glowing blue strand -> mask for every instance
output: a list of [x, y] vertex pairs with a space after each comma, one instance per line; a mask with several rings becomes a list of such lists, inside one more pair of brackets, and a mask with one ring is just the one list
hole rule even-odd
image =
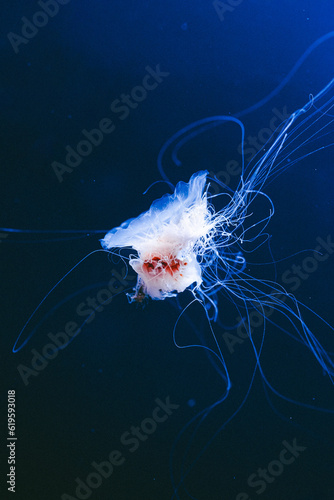
[[[90, 318], [94, 316], [94, 315], [98, 310], [98, 308], [102, 306], [111, 299], [109, 297], [102, 302], [101, 302], [97, 308], [93, 308], [92, 312], [81, 324], [78, 329], [79, 333], [81, 333], [82, 329], [85, 325], [85, 324], [89, 322]], [[72, 343], [72, 341], [79, 335], [75, 335], [75, 336], [70, 337], [68, 341], [57, 349], [57, 350], [61, 350], [65, 349], [68, 345]], [[123, 293], [125, 293], [131, 289], [131, 287], [124, 289], [112, 296], [112, 299]]]
[[[326, 41], [334, 37], [334, 31], [332, 31], [317, 39], [303, 54], [298, 60], [290, 71], [287, 75], [276, 88], [265, 97], [253, 105], [233, 115], [236, 117], [239, 118], [256, 110], [263, 106], [279, 93], [289, 82], [291, 79], [311, 53], [319, 46]], [[321, 96], [323, 92], [326, 92], [328, 85], [320, 92], [317, 97]]]
[[86, 230], [88, 229], [74, 230], [69, 229], [67, 230], [42, 230], [23, 229], [7, 228], [1, 227], [0, 230], [1, 231], [9, 233], [15, 233], [38, 234], [83, 234], [87, 236], [89, 236], [92, 234], [98, 234], [105, 233], [109, 231], [109, 229], [97, 230]]
[[22, 343], [20, 347], [16, 348], [19, 341], [30, 322], [42, 305], [49, 296], [64, 279], [76, 268], [84, 261], [93, 254], [102, 252], [105, 253], [105, 250], [94, 250], [87, 255], [83, 258], [64, 275], [51, 289], [44, 297], [37, 306], [28, 319], [21, 330], [16, 340], [12, 349], [13, 353], [19, 352], [27, 343], [33, 335], [36, 329], [34, 329], [23, 343]]
[[[26, 343], [33, 337], [36, 332], [45, 321], [57, 310], [63, 305], [70, 301], [70, 300], [86, 291], [98, 288], [104, 286], [107, 282], [97, 283], [84, 287], [69, 295], [59, 302], [46, 313], [33, 329], [30, 334], [25, 343]], [[19, 352], [25, 344], [24, 344], [14, 351], [14, 353]], [[62, 347], [58, 348], [61, 349]]]
[[[244, 142], [244, 126], [241, 121], [236, 118], [229, 116], [217, 115], [219, 116], [214, 116], [205, 118], [197, 121], [183, 128], [168, 139], [161, 148], [158, 155], [157, 162], [159, 171], [162, 177], [166, 182], [171, 183], [164, 171], [162, 164], [163, 157], [170, 146], [175, 142], [181, 137], [196, 128], [201, 126], [200, 130], [191, 134], [191, 138], [187, 135], [182, 143], [183, 146], [187, 142], [192, 138], [203, 132], [203, 128], [202, 125], [211, 124], [211, 127], [215, 127], [227, 122], [233, 122], [239, 125], [241, 129], [242, 133], [242, 142]], [[175, 154], [174, 156], [174, 161], [179, 162], [179, 160], [175, 159]], [[204, 126], [204, 131], [206, 128]]]
[[[183, 473], [181, 478], [176, 485], [173, 469], [173, 458], [176, 446], [182, 436], [190, 425], [201, 416], [201, 419], [192, 436], [191, 441], [193, 440], [199, 427], [207, 416], [213, 409], [224, 401], [228, 395], [229, 391], [226, 390], [226, 394], [216, 402], [200, 412], [187, 423], [182, 429], [174, 442], [170, 457], [170, 466], [172, 482], [174, 490], [174, 493], [171, 500], [175, 498], [180, 499], [178, 491], [186, 478], [193, 469], [196, 464], [219, 434], [238, 413], [242, 408], [247, 400], [253, 383], [257, 368], [257, 363], [256, 363], [246, 394], [241, 403], [235, 411], [219, 428], [212, 436], [197, 455], [188, 468], [186, 472]], [[260, 350], [261, 351], [263, 345], [264, 337], [263, 337]]]

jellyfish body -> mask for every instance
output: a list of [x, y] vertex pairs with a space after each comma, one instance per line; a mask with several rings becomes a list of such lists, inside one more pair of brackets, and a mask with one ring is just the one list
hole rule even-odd
[[112, 230], [101, 241], [102, 247], [106, 249], [122, 247], [130, 247], [137, 252], [137, 256], [131, 255], [129, 263], [138, 275], [138, 281], [133, 298], [138, 297], [138, 293], [147, 295], [153, 299], [160, 300], [184, 291], [188, 286], [195, 284], [196, 288], [202, 283], [201, 268], [197, 258], [200, 251], [214, 228], [214, 224], [207, 200], [207, 194], [205, 190], [207, 172], [198, 172], [191, 177], [189, 183], [179, 182], [173, 194], [164, 196], [153, 203], [148, 211], [136, 218], [128, 220], [119, 227]]

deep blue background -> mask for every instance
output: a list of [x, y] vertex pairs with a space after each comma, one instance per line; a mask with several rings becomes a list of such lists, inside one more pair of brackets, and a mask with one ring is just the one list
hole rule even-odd
[[[1, 227], [48, 230], [63, 229], [109, 229], [147, 209], [152, 200], [165, 192], [164, 185], [154, 186], [145, 197], [141, 193], [160, 176], [155, 162], [160, 148], [171, 135], [189, 123], [211, 115], [237, 113], [268, 95], [282, 80], [304, 51], [318, 38], [332, 29], [334, 12], [333, 2], [244, 0], [221, 21], [211, 1], [69, 1], [16, 55], [7, 37], [8, 32], [20, 34], [23, 15], [30, 19], [40, 8], [36, 2], [14, 0], [2, 6], [0, 47], [2, 59], [0, 97], [1, 119]], [[98, 237], [46, 242], [44, 236], [10, 234], [0, 240], [2, 316], [1, 345], [5, 411], [6, 390], [17, 389], [17, 499], [60, 499], [64, 492], [74, 496], [74, 479], [84, 478], [92, 471], [91, 462], [105, 460], [112, 449], [120, 448], [119, 439], [122, 433], [151, 415], [156, 398], [167, 398], [181, 406], [132, 454], [125, 450], [126, 462], [89, 497], [101, 500], [138, 499], [166, 500], [172, 497], [169, 467], [169, 455], [176, 436], [193, 415], [218, 398], [225, 388], [201, 350], [177, 350], [171, 339], [177, 313], [171, 301], [149, 303], [144, 310], [128, 304], [124, 293], [114, 299], [63, 352], [25, 386], [16, 368], [20, 363], [30, 367], [32, 349], [43, 350], [49, 332], [58, 333], [68, 321], [79, 321], [75, 307], [104, 286], [114, 268], [120, 273], [124, 264], [97, 254], [86, 261], [48, 298], [34, 324], [71, 294], [77, 294], [50, 315], [24, 349], [15, 355], [10, 351], [21, 328], [42, 297], [82, 257], [99, 247]], [[333, 475], [333, 416], [305, 410], [273, 399], [283, 419], [268, 404], [258, 376], [246, 405], [219, 435], [187, 479], [188, 491], [197, 499], [234, 500], [245, 490], [250, 498], [296, 500], [332, 499], [334, 494]], [[277, 210], [270, 227], [274, 254], [277, 259], [317, 246], [316, 237], [326, 238], [333, 230], [333, 187], [332, 154], [330, 150], [302, 161], [267, 188]], [[268, 328], [268, 348], [263, 362], [275, 387], [301, 401], [333, 408], [333, 389], [307, 352]], [[66, 144], [74, 147], [82, 138], [81, 130], [95, 128], [102, 118], [111, 117], [110, 103], [142, 82], [147, 66], [170, 73], [124, 121], [115, 118], [116, 130], [59, 184], [50, 164], [64, 161]], [[309, 94], [318, 92], [333, 76], [333, 41], [328, 41], [314, 52], [277, 97], [244, 119], [247, 134], [255, 135], [270, 122], [274, 108], [291, 112], [306, 103]], [[231, 159], [241, 160], [236, 150], [240, 140], [237, 129], [227, 126], [213, 132], [206, 150], [195, 140], [182, 170], [167, 166], [171, 181], [187, 180], [193, 172], [204, 168], [217, 173]], [[221, 342], [234, 385], [228, 400], [209, 417], [197, 442], [198, 449], [236, 410], [247, 389], [255, 359], [246, 341], [231, 354]], [[297, 297], [333, 323], [333, 261], [332, 256], [296, 290]], [[248, 476], [278, 457], [283, 442], [295, 439], [307, 449], [260, 496], [247, 486]], [[209, 331], [199, 307], [188, 315], [206, 335]], [[294, 264], [300, 264], [306, 253], [279, 263], [278, 277]], [[179, 325], [180, 340], [196, 341], [186, 320]], [[317, 334], [325, 336], [321, 325], [312, 317], [308, 318]], [[179, 450], [175, 464], [178, 471], [185, 441]], [[236, 314], [222, 301], [231, 322]], [[215, 330], [220, 342], [223, 331]]]

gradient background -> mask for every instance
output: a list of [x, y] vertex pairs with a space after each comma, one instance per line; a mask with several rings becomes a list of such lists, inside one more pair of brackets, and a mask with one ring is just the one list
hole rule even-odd
[[[6, 36], [10, 31], [20, 34], [23, 15], [30, 19], [40, 8], [35, 1], [14, 0], [2, 6], [0, 50], [2, 59], [0, 80], [1, 136], [1, 227], [48, 230], [63, 229], [108, 229], [145, 210], [168, 189], [160, 183], [143, 196], [146, 187], [160, 178], [156, 163], [159, 149], [170, 136], [189, 123], [211, 115], [237, 113], [268, 95], [282, 80], [303, 52], [318, 38], [332, 29], [334, 12], [333, 2], [245, 0], [220, 19], [211, 1], [106, 1], [70, 0], [16, 55]], [[219, 398], [225, 387], [201, 350], [177, 350], [171, 337], [178, 314], [173, 301], [150, 302], [144, 310], [128, 304], [124, 293], [118, 296], [85, 327], [77, 338], [25, 386], [16, 368], [20, 364], [30, 366], [33, 348], [40, 352], [47, 342], [47, 334], [60, 332], [68, 321], [80, 321], [75, 309], [90, 296], [94, 298], [110, 279], [112, 271], [122, 272], [123, 262], [109, 262], [104, 254], [96, 254], [79, 266], [44, 303], [31, 327], [47, 316], [28, 344], [16, 355], [11, 350], [19, 331], [40, 300], [73, 265], [99, 245], [98, 236], [57, 241], [45, 235], [9, 235], [0, 238], [2, 319], [1, 323], [2, 417], [6, 415], [6, 390], [16, 389], [17, 431], [17, 499], [60, 499], [64, 492], [75, 497], [75, 477], [85, 478], [93, 470], [90, 462], [106, 460], [111, 449], [122, 449], [127, 460], [88, 497], [100, 500], [166, 500], [172, 497], [169, 462], [173, 442], [184, 425], [198, 412]], [[273, 397], [269, 405], [258, 375], [246, 404], [218, 436], [185, 480], [191, 499], [235, 500], [240, 492], [246, 492], [251, 500], [329, 500], [334, 497], [333, 472], [334, 416], [303, 409]], [[274, 257], [279, 259], [316, 246], [316, 238], [333, 234], [333, 151], [327, 150], [295, 165], [267, 188], [277, 210], [269, 229]], [[263, 364], [272, 383], [284, 394], [310, 404], [333, 408], [333, 388], [307, 351], [268, 327]], [[115, 120], [116, 129], [59, 184], [50, 163], [64, 161], [66, 144], [74, 147], [82, 138], [81, 130], [95, 128], [102, 118], [111, 116], [110, 103], [142, 82], [147, 66], [157, 66], [170, 73], [124, 121]], [[333, 40], [318, 48], [276, 98], [243, 119], [247, 134], [254, 135], [269, 124], [274, 108], [292, 113], [306, 102], [310, 93], [317, 93], [333, 76]], [[172, 181], [186, 180], [197, 170], [221, 171], [230, 159], [240, 160], [237, 150], [240, 140], [239, 131], [227, 124], [186, 148], [182, 170], [167, 164], [166, 169]], [[208, 417], [192, 450], [192, 457], [235, 411], [246, 393], [255, 360], [247, 340], [231, 354], [222, 340], [222, 331], [217, 327], [216, 331], [234, 384], [228, 399]], [[295, 291], [297, 298], [333, 323], [333, 255]], [[180, 406], [133, 454], [119, 444], [120, 435], [152, 414], [156, 398], [167, 398]], [[295, 440], [307, 449], [260, 495], [246, 484], [249, 476], [278, 457], [285, 441]], [[191, 308], [188, 317], [205, 336], [210, 334], [201, 308]], [[179, 324], [179, 341], [194, 342], [198, 339], [186, 319]], [[277, 265], [278, 281], [283, 272], [302, 262], [307, 253], [291, 257]], [[320, 339], [327, 334], [314, 316], [308, 321]], [[222, 300], [221, 307], [226, 308], [226, 324], [232, 324], [236, 313]], [[178, 472], [187, 441], [176, 452], [175, 467]], [[10, 498], [3, 478], [0, 498]], [[266, 257], [261, 252], [251, 258], [260, 262]], [[178, 498], [189, 498], [183, 490]], [[4, 479], [8, 467], [3, 461]]]

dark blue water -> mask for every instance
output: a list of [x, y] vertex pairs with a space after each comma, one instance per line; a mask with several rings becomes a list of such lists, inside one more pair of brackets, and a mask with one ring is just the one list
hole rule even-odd
[[[227, 386], [202, 349], [176, 349], [172, 332], [180, 311], [191, 299], [188, 291], [177, 300], [149, 301], [144, 308], [128, 303], [125, 293], [136, 285], [132, 269], [126, 276], [124, 262], [97, 252], [72, 272], [46, 300], [23, 334], [22, 342], [36, 329], [30, 341], [16, 354], [11, 352], [18, 334], [37, 305], [63, 275], [84, 256], [100, 247], [99, 234], [45, 234], [45, 230], [108, 230], [148, 209], [152, 201], [168, 191], [168, 185], [156, 184], [143, 196], [149, 184], [161, 179], [156, 160], [163, 143], [184, 126], [211, 115], [234, 115], [260, 101], [277, 87], [309, 46], [332, 29], [333, 2], [240, 0], [223, 2], [185, 1], [32, 1], [17, 0], [3, 6], [1, 18], [1, 227], [41, 231], [41, 233], [15, 233], [4, 231], [0, 234], [2, 321], [3, 416], [6, 412], [7, 390], [16, 389], [16, 499], [168, 500], [172, 498], [214, 500], [328, 500], [333, 498], [333, 413], [306, 409], [267, 392], [257, 372], [247, 402], [230, 421], [247, 394], [256, 362], [249, 340], [237, 336], [238, 314], [229, 301], [220, 300], [222, 325], [214, 326], [233, 384], [228, 398], [207, 416], [194, 440], [191, 427], [173, 449], [178, 434], [196, 414], [220, 399]], [[258, 266], [258, 275], [284, 285], [302, 302], [333, 324], [333, 151], [330, 147], [299, 162], [267, 186], [276, 211], [268, 228], [274, 260], [286, 259], [273, 266]], [[289, 329], [289, 322], [277, 315], [277, 326], [267, 325], [263, 366], [271, 384], [287, 398], [333, 411], [333, 386], [312, 355], [278, 328]], [[260, 150], [269, 128], [302, 106], [332, 79], [334, 39], [329, 39], [313, 51], [287, 85], [265, 105], [241, 118], [245, 126], [247, 146]], [[164, 169], [171, 182], [186, 181], [199, 169], [226, 176], [228, 162], [239, 162], [240, 129], [229, 123], [191, 141], [182, 152], [182, 168], [167, 160]], [[195, 304], [178, 323], [177, 336], [180, 344], [203, 343], [212, 347], [211, 333], [203, 309]], [[306, 314], [305, 320], [329, 351], [334, 351], [330, 330], [314, 315]], [[257, 264], [271, 259], [267, 246], [250, 255]], [[326, 258], [316, 265], [304, 261], [319, 246]], [[11, 498], [5, 478], [10, 466], [4, 461], [1, 498]], [[67, 348], [55, 352], [51, 345], [64, 343], [89, 319]], [[170, 466], [171, 453], [178, 494], [174, 498]], [[101, 307], [108, 282], [114, 299]], [[230, 172], [229, 183], [235, 189], [238, 178]], [[322, 143], [327, 146], [332, 142], [326, 134]], [[201, 453], [220, 428], [209, 447]]]

